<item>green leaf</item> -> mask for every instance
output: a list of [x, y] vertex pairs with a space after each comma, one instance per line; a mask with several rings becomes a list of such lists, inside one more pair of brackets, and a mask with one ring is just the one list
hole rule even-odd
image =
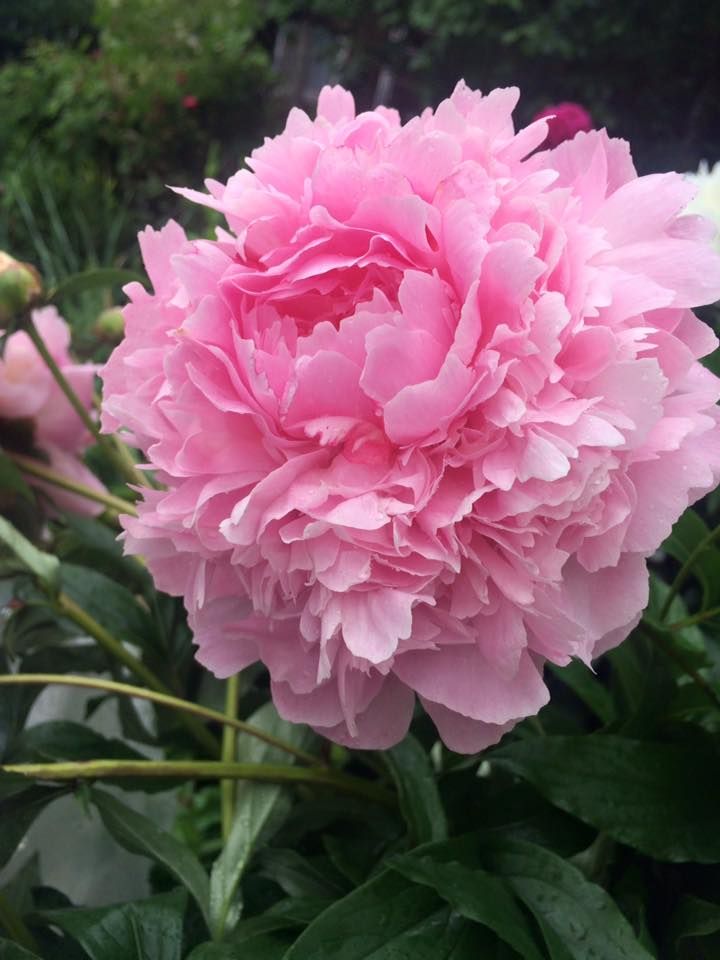
[[[691, 553], [709, 533], [708, 527], [694, 510], [688, 509], [681, 516], [675, 524], [670, 535], [660, 548], [684, 565]], [[703, 598], [702, 609], [716, 606], [720, 601], [720, 583], [716, 572], [720, 566], [720, 551], [710, 546], [697, 556], [691, 568], [702, 589]]]
[[232, 928], [240, 916], [240, 906], [233, 904], [241, 877], [255, 848], [259, 836], [271, 815], [280, 794], [280, 786], [269, 784], [249, 784], [250, 789], [244, 791], [243, 801], [237, 807], [232, 828], [222, 852], [213, 865], [210, 883], [210, 929], [216, 939], [220, 939], [228, 928]]
[[37, 816], [54, 800], [70, 792], [70, 786], [55, 787], [35, 786], [27, 777], [16, 777], [0, 773], [0, 840], [0, 868], [8, 862]]
[[24, 569], [33, 574], [46, 590], [53, 594], [59, 590], [59, 571], [60, 565], [57, 558], [38, 549], [4, 518], [0, 516], [0, 542], [6, 546], [22, 565]]
[[617, 840], [660, 860], [711, 863], [720, 861], [720, 779], [717, 775], [718, 755], [710, 751], [597, 734], [583, 737], [548, 737], [509, 744], [493, 752], [493, 762], [528, 780], [551, 802]]
[[305, 927], [331, 905], [335, 901], [310, 898], [301, 898], [289, 897], [276, 903], [264, 913], [239, 922], [228, 939], [233, 944], [237, 945], [270, 934]]
[[100, 521], [86, 517], [67, 515], [63, 517], [63, 526], [55, 539], [55, 551], [61, 561], [97, 571], [117, 583], [121, 583], [126, 586], [135, 594], [151, 588], [152, 582], [148, 571], [133, 558], [124, 556], [116, 532]]
[[117, 638], [145, 648], [155, 632], [155, 626], [150, 616], [139, 604], [132, 593], [125, 587], [96, 571], [85, 567], [67, 563], [62, 563], [60, 572], [62, 587], [66, 594], [91, 616]]
[[447, 836], [447, 822], [438, 791], [436, 781], [428, 754], [413, 736], [409, 735], [385, 754], [385, 759], [397, 786], [401, 811], [407, 824], [411, 840], [414, 844], [444, 840]]
[[196, 947], [186, 960], [282, 960], [288, 948], [287, 940], [278, 936], [270, 934], [263, 934], [246, 941], [240, 946], [233, 944], [206, 943]]
[[[539, 846], [521, 841], [506, 841], [498, 844], [482, 845], [482, 856], [487, 866], [504, 878], [518, 896], [534, 914], [541, 925], [552, 931], [546, 939], [553, 959], [594, 960], [607, 957], [613, 960], [652, 960], [613, 900], [603, 889], [585, 879], [581, 872], [566, 861]], [[552, 950], [558, 941], [562, 946]]]
[[260, 856], [259, 874], [277, 883], [285, 893], [293, 897], [335, 898], [347, 892], [347, 885], [335, 873], [334, 868], [328, 871], [329, 861], [318, 864], [318, 858], [308, 859], [294, 850], [271, 847], [263, 850]]
[[23, 474], [13, 461], [7, 456], [0, 451], [0, 490], [7, 491], [17, 494], [32, 504], [34, 501], [34, 495]]
[[720, 931], [720, 904], [714, 903], [692, 896], [686, 896], [681, 901], [672, 916], [669, 926], [668, 935], [671, 942], [675, 942], [686, 937], [706, 936]]
[[[40, 688], [23, 688], [18, 686], [5, 688], [0, 696], [0, 759], [4, 760], [11, 744], [16, 736], [22, 729], [32, 705], [40, 692]], [[10, 673], [8, 660], [3, 649], [0, 649], [0, 673]], [[5, 629], [8, 621], [3, 624], [2, 644], [6, 645]], [[28, 781], [23, 779], [24, 788], [28, 786]], [[2, 796], [2, 789], [0, 785], [0, 799]]]
[[67, 721], [47, 721], [33, 726], [23, 731], [14, 741], [5, 762], [83, 761], [102, 757], [108, 759], [147, 759], [147, 757], [127, 745], [122, 741], [104, 737], [83, 724]]
[[67, 296], [76, 295], [92, 289], [120, 286], [133, 281], [144, 282], [145, 278], [140, 274], [132, 270], [116, 268], [95, 268], [75, 274], [65, 279], [49, 292], [48, 299], [53, 301], [62, 299]]
[[183, 923], [188, 894], [183, 890], [177, 890], [140, 901], [94, 909], [75, 909], [44, 911], [41, 915], [46, 921], [60, 928], [78, 941], [92, 960], [182, 960]]
[[105, 826], [118, 843], [130, 852], [148, 857], [161, 864], [191, 893], [209, 924], [209, 886], [207, 874], [194, 854], [182, 843], [169, 833], [161, 829], [145, 816], [131, 809], [108, 793], [93, 789], [90, 797], [97, 808]]
[[552, 664], [548, 665], [552, 673], [563, 683], [571, 689], [604, 724], [610, 723], [614, 717], [615, 711], [611, 695], [598, 678], [585, 664], [575, 660], [563, 668]]
[[0, 960], [41, 960], [37, 954], [31, 952], [8, 940], [0, 939]]
[[454, 914], [438, 900], [437, 895], [426, 886], [414, 886], [396, 872], [386, 871], [373, 879], [327, 909], [304, 931], [282, 960], [404, 960], [473, 960], [486, 955], [480, 947], [485, 941], [482, 930]]
[[[221, 853], [213, 865], [210, 880], [210, 928], [215, 939], [219, 939], [238, 922], [241, 910], [237, 892], [240, 881], [261, 836], [266, 833], [273, 822], [273, 817], [283, 789], [275, 784], [247, 783], [237, 784], [236, 804], [232, 829]], [[311, 735], [305, 729], [282, 720], [271, 703], [266, 703], [249, 718], [252, 725], [302, 748]], [[288, 763], [288, 755], [255, 738], [244, 737], [239, 740], [237, 755], [239, 761], [253, 763]]]
[[526, 916], [505, 883], [479, 867], [471, 867], [455, 862], [443, 862], [431, 854], [424, 855], [419, 851], [406, 855], [393, 858], [389, 865], [411, 881], [431, 887], [460, 915], [488, 927], [527, 960], [543, 960], [543, 955], [534, 940], [532, 929]]

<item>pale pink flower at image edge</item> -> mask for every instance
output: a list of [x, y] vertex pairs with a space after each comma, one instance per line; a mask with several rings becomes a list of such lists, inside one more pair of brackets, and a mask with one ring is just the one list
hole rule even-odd
[[213, 240], [189, 241], [176, 223], [140, 234], [153, 294], [134, 283], [127, 287], [126, 336], [104, 369], [104, 430], [123, 430], [144, 452], [166, 490], [145, 491], [138, 519], [125, 518], [125, 549], [144, 556], [159, 588], [184, 597], [201, 663], [223, 678], [260, 659], [268, 668], [279, 714], [345, 744], [384, 749], [405, 736], [417, 696], [450, 749], [470, 753], [488, 745], [548, 701], [542, 665], [591, 660], [627, 637], [648, 601], [647, 559], [688, 504], [715, 486], [720, 475], [719, 381], [696, 361], [716, 347], [715, 335], [688, 309], [720, 297], [720, 265], [704, 220], [680, 215], [694, 191], [678, 174], [636, 177], [627, 144], [596, 130], [540, 153], [548, 128], [542, 119], [515, 133], [511, 116], [519, 93], [505, 88], [483, 96], [460, 83], [449, 99], [405, 124], [385, 107], [356, 116], [352, 95], [338, 87], [321, 91], [316, 120], [293, 109], [283, 133], [260, 146], [227, 185], [208, 180], [208, 193], [178, 191], [225, 214], [229, 226]]
[[[28, 420], [32, 425], [34, 446], [44, 453], [53, 469], [66, 478], [102, 492], [105, 488], [80, 458], [91, 442], [90, 435], [56, 382], [28, 335], [23, 331], [16, 331], [8, 337], [0, 364], [0, 420]], [[32, 311], [33, 321], [48, 350], [79, 399], [88, 410], [92, 409], [96, 365], [75, 363], [70, 356], [70, 329], [53, 305]], [[104, 509], [100, 505], [54, 486], [33, 480], [33, 484], [43, 489], [57, 507], [79, 514], [96, 515]]]

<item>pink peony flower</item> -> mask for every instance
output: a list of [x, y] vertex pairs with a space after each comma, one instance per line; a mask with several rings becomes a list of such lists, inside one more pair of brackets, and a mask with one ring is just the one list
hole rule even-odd
[[[91, 441], [90, 435], [62, 392], [27, 334], [18, 330], [8, 337], [0, 364], [0, 420], [27, 420], [32, 423], [33, 445], [44, 453], [53, 469], [70, 479], [99, 490], [105, 489], [79, 458]], [[33, 320], [49, 351], [75, 392], [88, 409], [92, 409], [95, 365], [75, 363], [69, 355], [70, 332], [66, 323], [53, 306], [32, 311]], [[45, 490], [57, 506], [81, 514], [92, 515], [102, 512], [102, 507], [79, 496], [33, 481]]]
[[572, 102], [563, 102], [556, 105], [548, 106], [536, 114], [533, 120], [546, 119], [548, 127], [547, 137], [542, 146], [553, 148], [567, 140], [571, 139], [579, 132], [587, 132], [593, 129], [593, 123], [590, 114], [582, 105]]
[[129, 284], [125, 339], [105, 366], [104, 430], [128, 429], [168, 489], [145, 491], [138, 519], [125, 518], [126, 550], [144, 555], [160, 589], [184, 596], [202, 664], [224, 677], [259, 659], [267, 666], [278, 711], [342, 743], [382, 749], [404, 737], [417, 695], [450, 748], [467, 753], [484, 748], [548, 700], [542, 664], [592, 659], [627, 636], [648, 600], [646, 562], [686, 506], [714, 486], [720, 473], [719, 381], [695, 361], [716, 346], [714, 334], [687, 309], [720, 296], [720, 264], [702, 220], [679, 216], [693, 189], [675, 173], [636, 178], [627, 145], [600, 132], [583, 133], [552, 151], [532, 154], [548, 133], [543, 120], [515, 133], [511, 117], [518, 91], [501, 88], [484, 97], [460, 83], [451, 98], [404, 125], [385, 107], [356, 116], [352, 96], [339, 87], [322, 90], [316, 120], [294, 109], [281, 136], [266, 141], [226, 185], [208, 180], [209, 194], [178, 191], [225, 214], [230, 229], [213, 240], [189, 241], [175, 222], [139, 237], [154, 293]]

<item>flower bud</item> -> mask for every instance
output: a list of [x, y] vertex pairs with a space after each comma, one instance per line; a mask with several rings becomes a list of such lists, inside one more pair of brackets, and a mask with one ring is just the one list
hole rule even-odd
[[578, 132], [587, 132], [593, 129], [593, 122], [590, 114], [585, 107], [580, 104], [572, 102], [564, 102], [548, 106], [533, 116], [533, 120], [548, 118], [548, 134], [542, 148], [554, 148], [564, 141], [573, 139]]
[[0, 250], [0, 325], [4, 325], [11, 319], [32, 305], [40, 296], [42, 292], [42, 282], [39, 274], [33, 266], [16, 260]]
[[102, 311], [98, 316], [95, 323], [95, 332], [98, 337], [116, 342], [122, 338], [124, 331], [124, 319], [121, 307], [113, 306]]

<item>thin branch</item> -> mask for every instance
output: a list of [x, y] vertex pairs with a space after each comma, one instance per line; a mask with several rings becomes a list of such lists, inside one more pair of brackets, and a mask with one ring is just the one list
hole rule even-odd
[[[115, 637], [66, 594], [61, 592], [53, 601], [56, 610], [79, 627], [92, 638], [112, 657], [121, 663], [150, 688], [162, 694], [172, 696], [171, 691], [156, 674], [137, 658]], [[184, 724], [195, 739], [211, 757], [219, 754], [219, 746], [214, 736], [193, 717], [184, 714], [182, 718]]]
[[119, 682], [100, 678], [80, 677], [58, 674], [9, 674], [0, 676], [0, 685], [52, 685], [76, 687], [100, 690], [110, 693], [148, 701], [172, 709], [180, 711], [229, 727], [273, 746], [294, 757], [300, 762], [317, 766], [323, 765], [320, 759], [244, 721], [230, 717], [219, 711], [174, 696]]
[[136, 467], [131, 457], [121, 454], [114, 440], [102, 434], [99, 425], [79, 398], [46, 346], [32, 318], [32, 312], [27, 312], [23, 326], [34, 345], [59, 387], [78, 416], [96, 442], [103, 448], [127, 482], [137, 485], [147, 485], [148, 481]]
[[47, 367], [66, 398], [90, 433], [98, 442], [101, 438], [99, 427], [75, 392], [46, 346], [42, 337], [38, 330], [30, 312], [27, 316], [24, 328]]
[[394, 795], [372, 782], [327, 768], [303, 768], [287, 765], [215, 762], [211, 761], [150, 761], [95, 760], [80, 762], [9, 764], [0, 766], [0, 772], [16, 774], [43, 781], [54, 782], [121, 778], [132, 777], [194, 779], [229, 779], [282, 784], [302, 784], [327, 787], [390, 807], [395, 807]]
[[670, 610], [673, 600], [689, 576], [696, 561], [704, 551], [720, 538], [720, 524], [715, 529], [709, 532], [692, 550], [678, 572], [671, 584], [660, 612], [660, 621], [664, 623]]
[[681, 620], [668, 625], [667, 629], [674, 631], [683, 629], [687, 627], [702, 623], [720, 615], [720, 605], [697, 613]]
[[644, 621], [641, 625], [640, 630], [653, 641], [657, 642], [662, 649], [703, 692], [716, 708], [720, 708], [720, 697], [708, 682], [693, 666], [686, 662], [684, 657], [667, 638], [663, 631]]
[[[231, 831], [234, 817], [236, 793], [234, 780], [229, 779], [222, 781], [220, 785], [221, 795], [221, 819], [223, 840], [227, 841]], [[230, 720], [236, 719], [237, 715], [239, 691], [239, 673], [229, 677], [226, 683], [226, 690], [225, 717]], [[223, 730], [221, 758], [224, 763], [236, 761], [237, 737], [236, 728], [231, 724], [226, 724]]]
[[132, 503], [109, 493], [94, 489], [60, 474], [36, 459], [22, 455], [4, 451], [7, 457], [14, 461], [23, 472], [44, 482], [102, 505], [115, 514], [128, 514], [132, 516], [137, 516], [137, 510]]

